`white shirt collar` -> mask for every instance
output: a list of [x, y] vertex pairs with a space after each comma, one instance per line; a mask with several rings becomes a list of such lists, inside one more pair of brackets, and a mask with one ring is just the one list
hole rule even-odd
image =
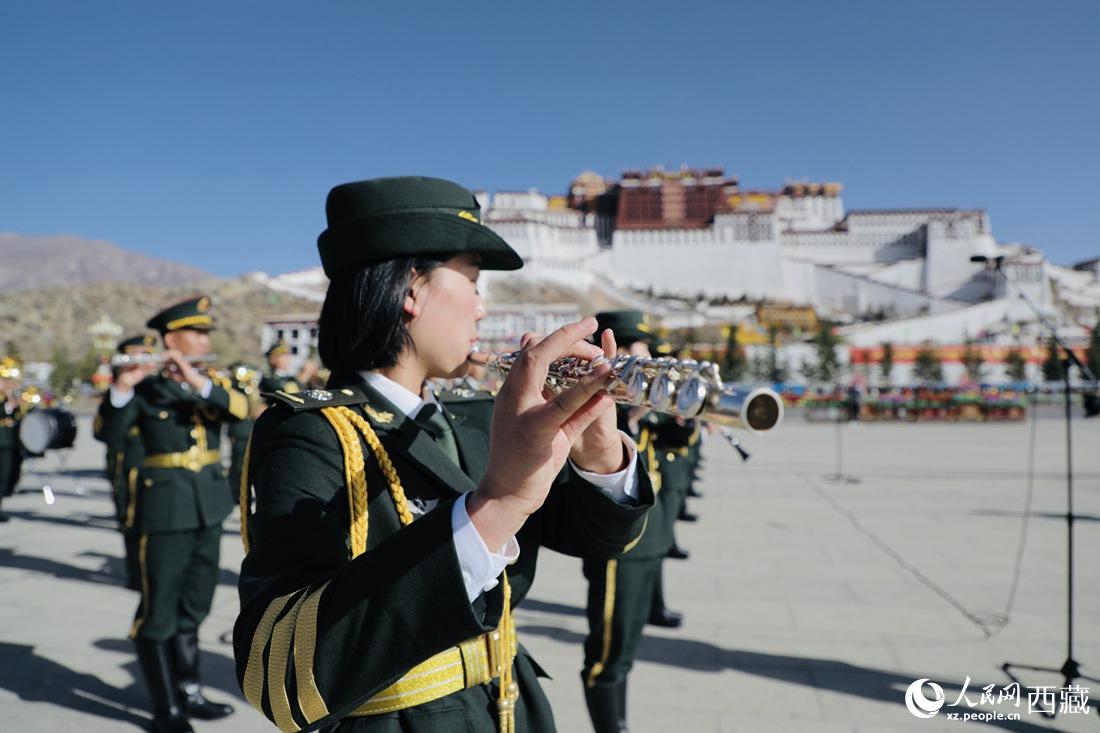
[[377, 372], [360, 372], [362, 378], [408, 417], [413, 418], [425, 404], [436, 402], [429, 391], [430, 398], [426, 400], [410, 391], [405, 387]]

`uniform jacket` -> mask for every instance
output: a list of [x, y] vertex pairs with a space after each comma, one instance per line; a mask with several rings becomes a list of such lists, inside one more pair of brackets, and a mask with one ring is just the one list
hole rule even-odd
[[[99, 438], [109, 445], [124, 441], [129, 430], [135, 426], [139, 428], [146, 457], [169, 453], [219, 451], [222, 422], [247, 417], [248, 409], [246, 396], [230, 387], [228, 381], [215, 377], [209, 398], [205, 399], [164, 376], [154, 374], [135, 386], [133, 398], [122, 408], [114, 408], [108, 396], [101, 404], [98, 416], [100, 425]], [[219, 524], [231, 511], [232, 505], [226, 482], [226, 472], [220, 462], [193, 470], [186, 468], [141, 468], [136, 526], [144, 533], [198, 529]]]
[[[240, 580], [241, 612], [233, 632], [238, 678], [246, 692], [262, 690], [262, 711], [274, 721], [271, 699], [289, 702], [290, 728], [310, 729], [335, 723], [424, 659], [497, 627], [502, 611], [502, 584], [469, 602], [452, 538], [452, 504], [477, 485], [486, 470], [493, 399], [485, 394], [443, 405], [451, 420], [463, 467], [451, 462], [428, 434], [365, 382], [321, 392], [334, 398], [328, 404], [344, 403], [370, 423], [387, 453], [410, 501], [436, 498], [440, 504], [405, 527], [401, 525], [382, 470], [365, 446], [368, 528], [365, 552], [352, 560], [349, 548], [349, 502], [340, 440], [307, 392], [286, 396], [257, 420], [252, 439], [250, 467], [257, 511], [248, 519], [251, 548], [242, 565]], [[647, 475], [639, 470], [637, 504], [619, 503], [566, 467], [558, 476], [543, 507], [532, 516], [518, 534], [520, 557], [507, 571], [514, 606], [523, 600], [533, 580], [540, 546], [576, 556], [611, 556], [637, 536], [654, 497]], [[495, 729], [485, 725], [486, 686], [480, 686], [395, 714], [344, 719], [339, 730], [438, 731]], [[553, 730], [552, 717], [536, 681], [537, 667], [521, 648], [514, 667], [528, 718], [519, 720], [521, 730]], [[273, 623], [298, 601], [302, 603], [290, 644]]]

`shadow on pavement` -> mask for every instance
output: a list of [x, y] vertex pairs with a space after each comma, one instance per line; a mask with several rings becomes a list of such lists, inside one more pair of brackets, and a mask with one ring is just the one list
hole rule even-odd
[[7, 512], [11, 517], [30, 522], [39, 522], [86, 529], [118, 531], [118, 520], [111, 515], [76, 514], [65, 516], [48, 512], [42, 512], [30, 510], [14, 510]]
[[[843, 661], [725, 649], [706, 642], [651, 636], [644, 636], [636, 660], [704, 672], [731, 670], [781, 681], [878, 701], [903, 703], [906, 688], [922, 675], [910, 674], [854, 665]], [[568, 630], [550, 626], [525, 625], [518, 628], [520, 633], [544, 636], [580, 647], [585, 636]], [[1006, 720], [1002, 721], [983, 721], [986, 725], [1027, 733], [1052, 730], [1048, 725]], [[963, 687], [961, 682], [936, 677], [933, 681], [943, 686], [946, 700], [953, 701]], [[969, 699], [976, 700], [981, 696], [980, 684], [972, 681], [967, 691]], [[1026, 708], [1016, 712], [1026, 713]]]
[[531, 598], [525, 598], [522, 603], [521, 610], [526, 611], [532, 611], [562, 615], [581, 617], [586, 617], [585, 610], [580, 607], [553, 602], [543, 601]]
[[[222, 703], [222, 696], [232, 696], [247, 705], [236, 679], [235, 664], [231, 656], [210, 651], [210, 645], [204, 643], [201, 647], [200, 667], [204, 690], [217, 690], [211, 697]], [[96, 649], [122, 654], [128, 656], [128, 661], [120, 666], [128, 671], [135, 680], [140, 680], [140, 673], [136, 659], [133, 644], [128, 638], [103, 638], [92, 643]], [[138, 706], [145, 706], [147, 702], [143, 684], [139, 681], [134, 683], [138, 690]]]
[[[102, 565], [97, 569], [91, 570], [40, 557], [19, 554], [11, 548], [0, 547], [0, 566], [21, 569], [51, 575], [58, 578], [111, 585], [124, 586], [126, 582], [124, 562], [121, 556], [122, 548], [118, 556], [92, 551], [80, 553], [80, 557], [98, 558]], [[219, 584], [237, 588], [239, 574], [224, 567], [219, 567]], [[20, 516], [20, 513], [9, 513], [14, 517]]]
[[58, 578], [109, 585], [122, 586], [124, 582], [121, 569], [117, 569], [109, 563], [105, 563], [100, 569], [90, 570], [40, 557], [19, 554], [10, 548], [0, 547], [0, 567], [15, 568], [53, 576]]
[[[1024, 516], [1022, 512], [991, 509], [985, 509], [971, 511], [970, 514], [974, 516], [988, 516], [1020, 518]], [[1065, 513], [1047, 512], [1031, 512], [1029, 516], [1040, 519], [1050, 519], [1054, 520], [1065, 521], [1066, 517]], [[1100, 522], [1100, 515], [1074, 513], [1074, 520], [1082, 522]]]
[[146, 702], [145, 695], [136, 683], [124, 688], [115, 687], [90, 674], [72, 670], [54, 661], [38, 655], [31, 646], [0, 642], [0, 688], [7, 690], [27, 702], [39, 702], [71, 709], [78, 712], [131, 724], [143, 728], [147, 727], [150, 719], [135, 713], [130, 708], [145, 708]]

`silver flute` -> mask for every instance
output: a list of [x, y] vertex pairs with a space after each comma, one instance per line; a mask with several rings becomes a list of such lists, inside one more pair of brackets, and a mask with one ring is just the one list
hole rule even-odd
[[[110, 361], [111, 366], [129, 366], [149, 364], [159, 364], [164, 363], [165, 359], [162, 353], [140, 353], [136, 354], [113, 354]], [[215, 362], [218, 358], [216, 354], [207, 354], [195, 356], [185, 356], [184, 360], [191, 364], [202, 364]]]
[[[782, 420], [784, 409], [780, 396], [770, 388], [762, 386], [747, 386], [722, 382], [718, 366], [712, 362], [676, 359], [669, 357], [645, 358], [628, 355], [618, 355], [610, 359], [602, 356], [592, 360], [570, 357], [557, 360], [551, 364], [545, 385], [554, 392], [559, 392], [576, 383], [603, 363], [609, 363], [611, 368], [603, 389], [616, 403], [648, 407], [656, 411], [686, 418], [703, 420], [724, 426], [744, 429], [754, 433], [763, 433], [774, 429]], [[504, 374], [508, 373], [521, 352], [501, 353], [474, 352], [470, 356], [470, 362]]]

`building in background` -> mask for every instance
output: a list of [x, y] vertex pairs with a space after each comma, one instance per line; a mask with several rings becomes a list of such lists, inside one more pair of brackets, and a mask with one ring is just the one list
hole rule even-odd
[[315, 358], [317, 344], [318, 324], [318, 314], [301, 313], [272, 316], [266, 319], [261, 334], [261, 352], [265, 352], [278, 341], [283, 340], [289, 345], [292, 356], [292, 370], [296, 371], [301, 369], [303, 362], [311, 357]]

